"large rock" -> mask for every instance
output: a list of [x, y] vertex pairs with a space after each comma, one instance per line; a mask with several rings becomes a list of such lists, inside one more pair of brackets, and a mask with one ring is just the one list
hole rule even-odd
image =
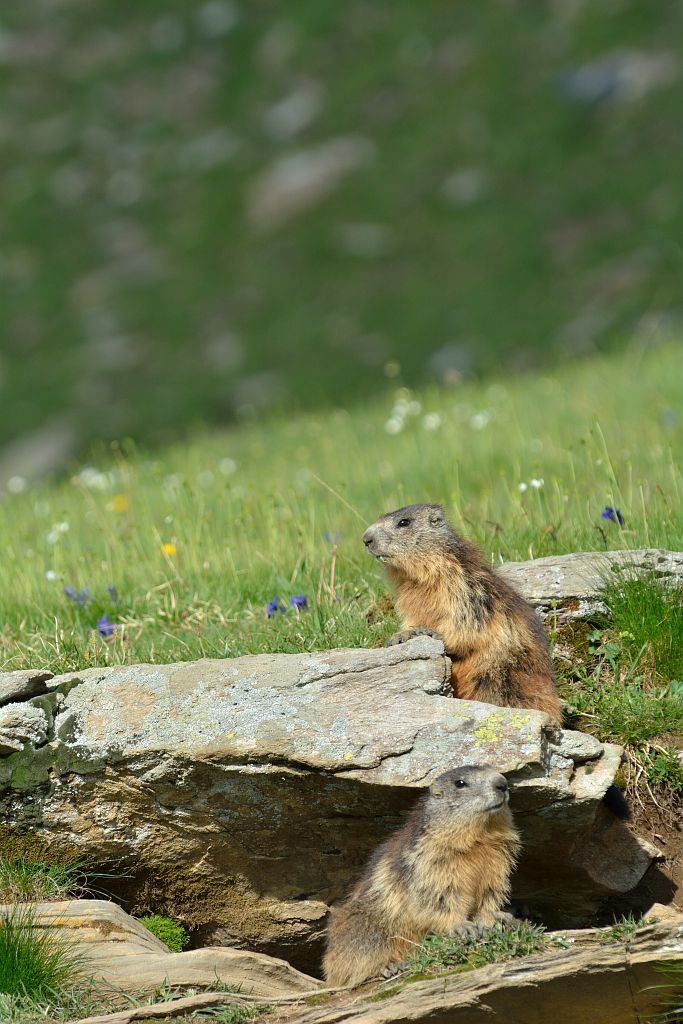
[[607, 581], [613, 583], [621, 577], [627, 578], [640, 573], [650, 573], [683, 586], [683, 552], [675, 552], [662, 549], [635, 549], [622, 551], [582, 552], [541, 558], [529, 561], [505, 563], [498, 568], [502, 575], [532, 603], [543, 617], [557, 617], [558, 621], [586, 618], [607, 610], [601, 597]]
[[328, 1008], [310, 1007], [288, 1015], [289, 1024], [386, 1024], [424, 1021], [433, 1024], [488, 1024], [491, 1020], [515, 1024], [633, 1024], [655, 1020], [655, 1015], [670, 1007], [671, 987], [667, 992], [663, 965], [683, 965], [683, 924], [680, 916], [665, 915], [665, 919], [640, 930], [631, 942], [608, 942], [596, 932], [572, 935], [564, 948], [462, 973], [457, 972], [406, 985], [384, 998], [373, 995], [341, 1000]]
[[[301, 992], [275, 999], [276, 1019], [291, 1024], [387, 1024], [421, 1020], [446, 1024], [486, 1024], [493, 1019], [516, 1024], [638, 1024], [660, 1018], [661, 1012], [671, 1006], [671, 992], [661, 968], [683, 964], [683, 925], [681, 916], [664, 907], [654, 907], [653, 920], [631, 937], [620, 939], [596, 930], [550, 934], [547, 951], [504, 963], [493, 964], [464, 972], [458, 969], [420, 981], [402, 976], [383, 984], [372, 982], [359, 989], [317, 993], [305, 1000]], [[238, 995], [202, 993], [143, 1007], [128, 1006], [125, 1010], [88, 1018], [81, 1024], [134, 1024], [138, 1021], [162, 1020], [219, 1009], [229, 1001], [247, 1004], [256, 1000], [242, 992]]]
[[651, 863], [653, 850], [638, 841], [601, 803], [620, 763], [621, 749], [576, 732], [553, 729], [542, 713], [455, 700], [448, 696], [449, 663], [439, 641], [423, 636], [405, 645], [381, 650], [337, 650], [319, 654], [269, 655], [181, 664], [124, 666], [59, 676], [50, 682], [51, 693], [27, 702], [46, 716], [48, 738], [0, 760], [0, 844], [0, 848], [20, 852], [24, 842], [35, 857], [36, 842], [53, 846], [53, 856], [74, 855], [130, 876], [110, 886], [128, 898], [134, 910], [168, 911], [196, 930], [197, 939], [273, 953], [310, 970], [320, 954], [328, 903], [342, 895], [376, 844], [401, 822], [419, 790], [448, 768], [464, 763], [489, 762], [508, 774], [513, 784], [513, 807], [523, 834], [524, 852], [515, 880], [515, 895], [555, 924], [586, 921], [606, 898], [633, 888]]
[[[219, 983], [235, 986], [236, 990], [266, 1000], [314, 991], [321, 983], [297, 971], [284, 961], [256, 953], [226, 948], [212, 947], [177, 953], [172, 952], [141, 924], [113, 903], [101, 900], [68, 900], [32, 905], [32, 913], [39, 928], [56, 932], [84, 958], [84, 969], [96, 988], [118, 989], [131, 995], [143, 995], [160, 989], [165, 985], [175, 989], [192, 988], [210, 989]], [[0, 918], [13, 908], [0, 906]]]

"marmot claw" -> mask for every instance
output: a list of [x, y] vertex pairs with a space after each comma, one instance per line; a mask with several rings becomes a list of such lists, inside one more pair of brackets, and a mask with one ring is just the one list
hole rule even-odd
[[470, 921], [466, 921], [451, 930], [450, 937], [474, 940], [483, 938], [486, 933], [491, 927]]
[[399, 962], [393, 962], [387, 965], [381, 972], [381, 977], [385, 980], [389, 980], [406, 970], [408, 964], [404, 961]]
[[429, 636], [438, 640], [442, 640], [441, 636], [435, 631], [426, 627], [419, 627], [411, 629], [407, 629], [396, 633], [389, 638], [385, 645], [387, 647], [402, 644], [407, 642], [415, 637], [424, 635]]

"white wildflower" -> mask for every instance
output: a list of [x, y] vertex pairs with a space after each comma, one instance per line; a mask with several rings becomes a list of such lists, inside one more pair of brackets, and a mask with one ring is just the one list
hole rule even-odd
[[69, 523], [65, 521], [54, 523], [46, 538], [49, 544], [56, 544], [60, 538], [61, 535], [69, 531]]
[[384, 428], [387, 433], [391, 435], [395, 435], [401, 432], [404, 425], [403, 420], [395, 416], [391, 416], [385, 423]]
[[7, 482], [7, 490], [11, 493], [17, 494], [25, 491], [27, 485], [27, 481], [24, 477], [16, 475], [9, 478]]
[[219, 463], [219, 468], [220, 472], [227, 476], [233, 474], [237, 468], [237, 464], [233, 458], [225, 457]]
[[108, 474], [102, 472], [91, 466], [86, 466], [81, 469], [77, 475], [72, 478], [72, 482], [79, 484], [93, 490], [106, 490], [110, 485], [110, 479]]
[[518, 490], [523, 493], [528, 490], [528, 484], [523, 481], [518, 484]]
[[476, 430], [482, 430], [487, 426], [491, 419], [491, 412], [484, 410], [474, 414], [469, 421], [471, 427]]
[[422, 422], [425, 430], [430, 431], [435, 431], [442, 425], [442, 416], [437, 412], [430, 412], [425, 415]]
[[544, 478], [532, 478], [530, 482], [531, 487], [537, 490], [541, 489], [544, 484]]
[[58, 580], [59, 578], [58, 574], [53, 570], [47, 570], [45, 574], [47, 580], [52, 582]]

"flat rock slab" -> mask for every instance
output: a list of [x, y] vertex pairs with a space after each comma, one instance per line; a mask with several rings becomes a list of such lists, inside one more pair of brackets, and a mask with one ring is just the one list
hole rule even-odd
[[515, 880], [515, 895], [553, 924], [585, 923], [605, 899], [633, 888], [650, 865], [654, 853], [608, 812], [601, 800], [619, 768], [622, 750], [581, 733], [554, 729], [542, 713], [455, 700], [448, 694], [449, 662], [439, 641], [421, 636], [405, 645], [380, 650], [336, 650], [318, 654], [270, 655], [180, 664], [124, 666], [59, 676], [49, 682], [50, 692], [23, 704], [44, 716], [44, 738], [0, 759], [0, 856], [6, 841], [15, 852], [21, 836], [130, 876], [110, 885], [137, 912], [152, 909], [178, 918], [195, 930], [201, 940], [223, 946], [246, 946], [314, 970], [319, 960], [329, 903], [343, 895], [377, 844], [401, 823], [419, 791], [445, 770], [466, 763], [490, 763], [506, 773], [513, 784], [512, 805], [523, 836], [524, 852]]
[[683, 586], [683, 552], [647, 548], [620, 551], [584, 552], [546, 557], [528, 561], [503, 563], [497, 570], [535, 606], [542, 615], [556, 615], [560, 621], [589, 617], [605, 609], [600, 597], [607, 581], [613, 582], [621, 576], [631, 576], [649, 572]]
[[[287, 1024], [392, 1024], [396, 1022], [427, 1021], [431, 1024], [489, 1024], [490, 1020], [516, 1024], [642, 1024], [666, 1008], [662, 965], [683, 964], [683, 921], [680, 917], [641, 929], [631, 943], [602, 944], [595, 932], [575, 939], [569, 947], [461, 973], [453, 973], [406, 985], [385, 998], [362, 996], [328, 1008], [318, 1006], [287, 1014]], [[384, 990], [395, 987], [390, 982]]]
[[[494, 964], [462, 973], [455, 971], [417, 982], [399, 978], [383, 984], [371, 983], [354, 990], [320, 990], [307, 1000], [304, 993], [273, 1000], [276, 1020], [290, 1024], [389, 1024], [420, 1020], [462, 1024], [486, 1024], [493, 1019], [510, 1024], [641, 1024], [666, 1008], [667, 992], [661, 987], [667, 978], [660, 972], [661, 965], [675, 965], [683, 962], [683, 923], [680, 915], [658, 906], [653, 908], [654, 922], [639, 930], [634, 939], [606, 944], [605, 935], [597, 930], [550, 934], [548, 951], [502, 964]], [[137, 1021], [161, 1020], [218, 1008], [230, 1001], [249, 1004], [248, 995], [203, 993], [145, 1007], [131, 1007], [119, 1012], [90, 1017], [81, 1024], [133, 1024]]]
[[[141, 924], [113, 903], [101, 900], [71, 900], [32, 905], [38, 927], [56, 931], [75, 945], [85, 958], [85, 969], [97, 988], [115, 988], [132, 995], [143, 995], [168, 985], [174, 988], [212, 988], [219, 982], [239, 987], [239, 991], [264, 1000], [284, 997], [315, 990], [322, 983], [297, 971], [286, 962], [257, 953], [217, 947], [174, 953]], [[11, 908], [0, 906], [0, 917]]]

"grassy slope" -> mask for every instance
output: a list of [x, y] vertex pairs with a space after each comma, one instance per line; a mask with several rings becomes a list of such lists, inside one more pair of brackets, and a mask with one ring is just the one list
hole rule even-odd
[[[520, 559], [573, 550], [656, 545], [680, 548], [681, 467], [672, 454], [681, 450], [679, 345], [674, 344], [621, 357], [603, 357], [552, 376], [537, 376], [412, 395], [418, 403], [395, 435], [384, 428], [398, 416], [385, 398], [353, 409], [274, 420], [219, 435], [204, 436], [151, 457], [130, 451], [105, 454], [100, 468], [11, 497], [0, 507], [4, 570], [0, 586], [2, 660], [6, 668], [45, 665], [57, 670], [124, 661], [171, 660], [381, 643], [394, 624], [391, 614], [369, 624], [365, 612], [386, 589], [379, 566], [365, 554], [359, 539], [365, 524], [384, 511], [413, 500], [442, 500], [454, 524], [481, 544], [493, 560]], [[303, 592], [311, 610], [265, 618], [265, 604], [276, 594], [284, 602]], [[103, 612], [124, 627], [105, 640], [93, 628]], [[625, 518], [625, 530], [599, 518], [604, 504], [619, 506]], [[83, 606], [63, 595], [63, 586], [90, 587], [91, 600]], [[424, 417], [435, 412], [442, 418], [436, 429], [428, 430]], [[541, 489], [517, 487], [533, 478], [544, 480]], [[106, 587], [115, 585], [119, 601], [112, 601]]]
[[[195, 422], [223, 421], [254, 398], [253, 375], [265, 370], [285, 401], [311, 406], [375, 393], [385, 360], [398, 360], [408, 381], [424, 380], [430, 353], [453, 343], [473, 369], [539, 365], [542, 361], [610, 345], [680, 305], [681, 164], [678, 85], [664, 83], [636, 99], [581, 103], [567, 97], [566, 73], [617, 51], [675, 59], [679, 12], [671, 3], [656, 12], [631, 0], [608, 4], [439, 2], [298, 0], [284, 7], [267, 0], [240, 3], [236, 25], [223, 35], [207, 35], [200, 15], [205, 6], [173, 0], [6, 1], [1, 16], [0, 80], [6, 100], [2, 113], [4, 237], [0, 253], [5, 290], [0, 308], [2, 414], [0, 442], [30, 429], [61, 412], [75, 419], [82, 437], [164, 438]], [[340, 136], [361, 135], [375, 146], [375, 157], [317, 208], [266, 237], [251, 228], [244, 213], [250, 185], [278, 156]], [[320, 115], [293, 139], [282, 142], [267, 135], [266, 113], [309, 81], [323, 88]], [[443, 185], [454, 171], [481, 172], [482, 197], [458, 207], [444, 199]], [[378, 229], [379, 249], [360, 256], [343, 238], [358, 223]], [[217, 132], [238, 145], [200, 163]], [[221, 356], [221, 337], [237, 335], [236, 365]], [[261, 379], [257, 401], [269, 391]]]

